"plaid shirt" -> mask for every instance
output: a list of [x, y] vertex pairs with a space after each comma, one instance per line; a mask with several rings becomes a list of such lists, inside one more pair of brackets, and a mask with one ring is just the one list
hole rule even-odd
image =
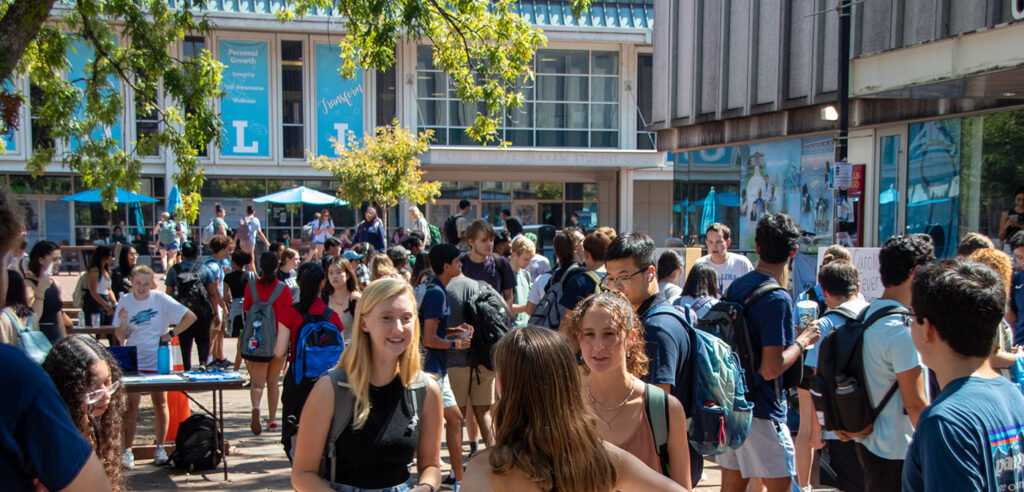
[[360, 262], [355, 270], [355, 276], [358, 283], [362, 285], [367, 285], [370, 281], [370, 274], [369, 270], [366, 265]]

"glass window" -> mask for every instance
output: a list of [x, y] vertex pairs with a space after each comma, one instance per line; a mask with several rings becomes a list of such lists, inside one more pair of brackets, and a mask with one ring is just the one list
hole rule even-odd
[[619, 73], [618, 66], [618, 53], [613, 51], [606, 51], [600, 52], [596, 51], [591, 53], [592, 61], [592, 66], [591, 73], [597, 75], [616, 75]]
[[493, 226], [498, 227], [501, 223], [501, 218], [500, 214], [502, 210], [507, 210], [511, 211], [511, 203], [506, 201], [507, 202], [483, 202], [481, 205], [482, 218], [488, 222]]
[[937, 258], [955, 256], [957, 244], [960, 179], [960, 118], [919, 123], [910, 125], [908, 131], [908, 149], [906, 217], [906, 233], [928, 233], [933, 239]]
[[282, 111], [282, 157], [287, 158], [302, 158], [304, 154], [304, 130], [303, 97], [304, 87], [303, 78], [303, 42], [294, 40], [281, 40]]
[[981, 232], [995, 241], [1005, 242], [1012, 231], [1017, 227], [1012, 219], [1004, 229], [1001, 223], [1003, 215], [1017, 214], [1014, 194], [1020, 186], [1024, 185], [1024, 148], [1020, 144], [1024, 139], [1024, 111], [1016, 110], [966, 118], [962, 119], [962, 137], [959, 226], [960, 237], [969, 232]]
[[581, 74], [585, 74], [589, 72], [589, 66], [588, 53], [584, 51], [554, 50], [539, 50], [537, 56], [537, 73]]
[[507, 182], [483, 182], [481, 187], [482, 191], [481, 199], [486, 200], [507, 200], [511, 199], [511, 185]]
[[459, 199], [465, 198], [472, 200], [479, 198], [479, 182], [459, 182], [441, 181], [441, 194], [440, 198]]
[[880, 140], [878, 216], [877, 220], [879, 245], [886, 239], [899, 233], [897, 218], [897, 212], [900, 202], [900, 196], [898, 179], [899, 169], [900, 135], [882, 136]]
[[567, 200], [590, 201], [597, 201], [597, 183], [565, 183], [565, 194]]
[[637, 103], [637, 149], [652, 150], [656, 149], [656, 133], [644, 130], [651, 121], [653, 104], [653, 56], [649, 54], [638, 54], [636, 91]]
[[71, 194], [71, 181], [70, 177], [49, 176], [43, 176], [36, 178], [26, 175], [10, 175], [10, 188], [13, 193], [19, 195], [39, 194], [40, 195], [66, 195]]
[[201, 194], [206, 197], [255, 198], [266, 194], [266, 184], [264, 180], [260, 179], [211, 178], [205, 180], [203, 185]]
[[30, 88], [31, 126], [32, 149], [40, 148], [46, 149], [55, 147], [55, 142], [51, 135], [51, 131], [49, 126], [41, 122], [40, 115], [41, 109], [44, 102], [41, 88], [33, 83]]
[[391, 66], [383, 70], [377, 70], [376, 75], [377, 104], [376, 111], [376, 121], [378, 126], [383, 126], [390, 125], [397, 116], [396, 107], [397, 83], [395, 66]]
[[559, 200], [563, 199], [563, 184], [556, 182], [518, 182], [512, 184], [513, 190], [513, 199], [518, 200]]
[[143, 99], [138, 93], [135, 93], [135, 124], [137, 148], [135, 153], [140, 156], [159, 156], [159, 147], [149, 140], [156, 136], [159, 131], [159, 114], [156, 106], [155, 101]]

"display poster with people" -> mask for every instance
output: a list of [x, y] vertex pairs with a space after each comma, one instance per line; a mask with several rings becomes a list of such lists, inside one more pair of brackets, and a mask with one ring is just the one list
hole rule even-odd
[[737, 157], [740, 163], [740, 226], [738, 249], [754, 249], [755, 226], [758, 220], [767, 213], [782, 213], [793, 217], [805, 238], [813, 245], [821, 246], [831, 244], [833, 222], [833, 192], [829, 185], [828, 175], [834, 154], [834, 148], [831, 136], [768, 142], [737, 147]]
[[264, 41], [219, 40], [219, 61], [224, 64], [221, 87], [225, 95], [221, 100], [221, 115], [224, 125], [224, 137], [220, 152], [222, 156], [237, 157], [270, 157], [269, 88], [268, 42]]
[[332, 139], [347, 145], [350, 132], [360, 139], [363, 135], [363, 72], [357, 68], [354, 78], [343, 79], [339, 73], [342, 63], [340, 47], [335, 44], [316, 44], [316, 92], [317, 154], [334, 157], [338, 154]]
[[[67, 79], [72, 81], [77, 90], [85, 92], [88, 78], [86, 72], [86, 68], [95, 58], [93, 49], [86, 41], [78, 37], [73, 37], [69, 42], [66, 54], [69, 65]], [[112, 138], [119, 142], [121, 141], [121, 117], [111, 126], [104, 126], [95, 130], [91, 136], [93, 139]], [[85, 106], [85, 98], [83, 93], [79, 98], [81, 102], [76, 110], [76, 117], [84, 118]], [[112, 75], [109, 79], [112, 91], [120, 91], [119, 79]], [[70, 151], [75, 151], [79, 145], [79, 141], [73, 137], [70, 141]]]

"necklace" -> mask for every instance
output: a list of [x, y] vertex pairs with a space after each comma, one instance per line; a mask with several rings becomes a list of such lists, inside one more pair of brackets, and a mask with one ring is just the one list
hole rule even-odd
[[618, 409], [625, 405], [632, 397], [635, 392], [635, 385], [633, 385], [631, 381], [629, 394], [618, 404], [614, 406], [610, 407], [606, 407], [600, 404], [593, 395], [591, 389], [590, 383], [587, 384], [587, 388], [589, 397], [595, 406], [600, 409], [606, 411], [610, 411]]

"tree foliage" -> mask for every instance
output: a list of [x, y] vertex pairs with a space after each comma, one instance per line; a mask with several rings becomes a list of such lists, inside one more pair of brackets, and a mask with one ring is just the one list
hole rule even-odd
[[[171, 55], [184, 36], [208, 34], [214, 26], [206, 16], [208, 0], [176, 0], [174, 9], [168, 8], [168, 0], [0, 0], [0, 85], [25, 72], [39, 92], [41, 103], [32, 110], [51, 138], [66, 144], [60, 156], [49, 145], [35, 149], [27, 167], [35, 177], [43, 173], [47, 164], [57, 159], [82, 177], [86, 186], [101, 188], [106, 209], [113, 209], [116, 186], [136, 190], [141, 170], [140, 150], [158, 147], [170, 152], [177, 169], [173, 181], [181, 188], [187, 218], [195, 220], [204, 176], [196, 150], [220, 144], [223, 124], [213, 105], [220, 96], [221, 65], [207, 52], [185, 59]], [[523, 95], [512, 88], [532, 79], [531, 60], [537, 48], [547, 43], [543, 35], [513, 12], [514, 0], [281, 0], [277, 16], [283, 22], [322, 12], [341, 15], [346, 34], [342, 41], [342, 76], [352, 77], [357, 69], [383, 69], [393, 65], [398, 38], [432, 42], [434, 64], [450, 74], [457, 96], [465, 102], [482, 102], [484, 107], [466, 133], [482, 142], [501, 142], [497, 130], [505, 110], [522, 105]], [[135, 104], [140, 115], [157, 111], [160, 132], [135, 142], [120, 142], [103, 131], [122, 118], [126, 104]], [[78, 80], [68, 80], [68, 48], [78, 39], [95, 55]], [[20, 93], [20, 100], [0, 97], [0, 114], [12, 115], [11, 106], [27, 99]], [[573, 14], [580, 16], [590, 0], [571, 0]], [[18, 122], [11, 117], [0, 123], [0, 134]], [[135, 100], [124, 100], [129, 87]]]
[[431, 202], [440, 195], [440, 182], [422, 182], [423, 171], [418, 157], [429, 150], [429, 142], [432, 135], [429, 131], [414, 134], [394, 121], [391, 125], [377, 129], [377, 136], [365, 136], [362, 141], [350, 132], [347, 146], [338, 141], [334, 142], [338, 157], [333, 159], [325, 156], [310, 156], [310, 161], [315, 169], [331, 173], [338, 182], [338, 195], [353, 204], [369, 202], [382, 208], [381, 217], [387, 217], [386, 210], [403, 199], [416, 203]]

